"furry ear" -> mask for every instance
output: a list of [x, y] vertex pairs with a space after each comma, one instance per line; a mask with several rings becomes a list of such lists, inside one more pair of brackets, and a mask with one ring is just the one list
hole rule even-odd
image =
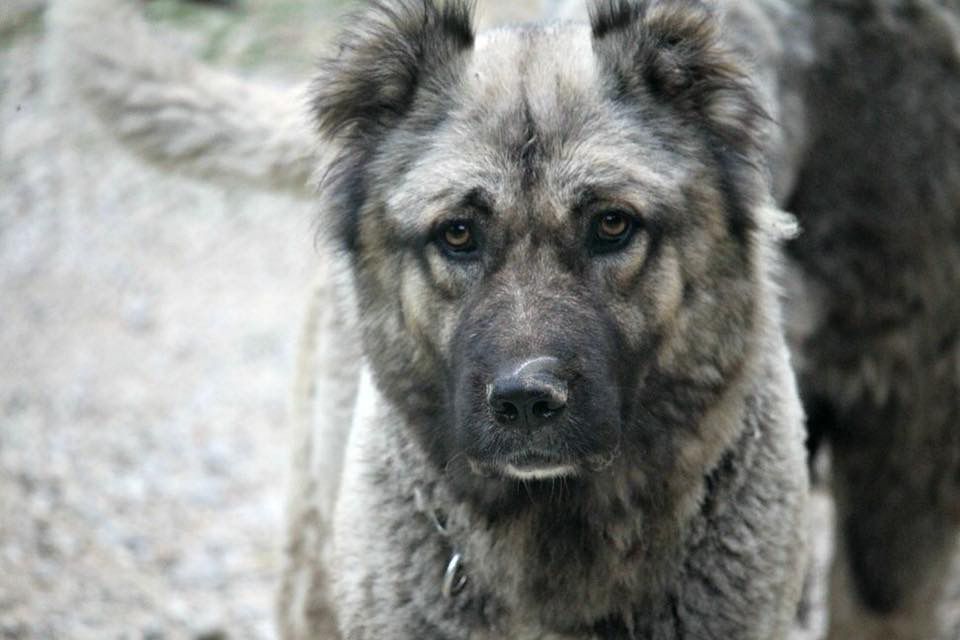
[[761, 145], [760, 134], [765, 114], [756, 97], [751, 83], [732, 52], [721, 43], [719, 18], [708, 4], [701, 0], [598, 0], [590, 9], [594, 51], [613, 76], [616, 91], [624, 96], [653, 95], [671, 102], [682, 112], [702, 122], [721, 143], [746, 156], [753, 156]]
[[474, 41], [473, 8], [471, 0], [449, 0], [439, 7], [433, 0], [376, 0], [367, 10], [359, 14], [339, 39], [339, 54], [327, 60], [313, 90], [313, 113], [320, 132], [328, 137], [343, 136], [354, 139], [365, 139], [394, 124], [408, 112], [418, 91], [441, 88], [445, 82], [454, 80], [454, 74], [448, 70], [458, 54], [472, 47]]
[[321, 217], [318, 233], [336, 241], [341, 249], [353, 254], [357, 249], [360, 212], [369, 196], [370, 181], [368, 167], [385, 133], [405, 118], [431, 120], [448, 107], [445, 97], [459, 80], [463, 54], [473, 47], [472, 0], [447, 0], [441, 7], [432, 0], [374, 0], [369, 8], [357, 15], [340, 37], [338, 54], [325, 61], [313, 88], [312, 111], [320, 134], [332, 142], [333, 154], [321, 165], [320, 188], [328, 197], [325, 215]]

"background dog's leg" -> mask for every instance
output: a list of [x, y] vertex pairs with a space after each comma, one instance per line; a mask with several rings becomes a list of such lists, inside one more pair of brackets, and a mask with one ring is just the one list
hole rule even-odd
[[[912, 432], [923, 438], [938, 425], [895, 424], [897, 436], [868, 443], [862, 442], [837, 444], [834, 479], [839, 511], [837, 548], [831, 581], [832, 599], [830, 638], [882, 640], [954, 638], [953, 633], [941, 629], [936, 610], [943, 598], [956, 545], [956, 520], [943, 496], [945, 487], [936, 486], [944, 479], [932, 465], [942, 461], [933, 441], [926, 452], [915, 442], [904, 442]], [[904, 447], [914, 447], [911, 455], [903, 456]], [[921, 407], [916, 407], [921, 415], [927, 412]]]
[[350, 319], [351, 304], [337, 289], [336, 279], [329, 264], [318, 273], [310, 298], [301, 337], [293, 402], [294, 432], [288, 511], [288, 526], [284, 569], [277, 602], [278, 627], [284, 639], [319, 638], [334, 640], [339, 637], [334, 613], [329, 598], [329, 578], [325, 555], [329, 540], [332, 514], [339, 488], [345, 446], [357, 391], [361, 354], [354, 323]]

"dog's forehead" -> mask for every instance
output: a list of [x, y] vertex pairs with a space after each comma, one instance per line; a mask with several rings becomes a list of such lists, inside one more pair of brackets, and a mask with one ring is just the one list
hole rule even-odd
[[554, 25], [497, 29], [479, 34], [465, 76], [465, 90], [481, 105], [491, 107], [504, 102], [514, 102], [518, 96], [526, 97], [536, 119], [545, 119], [563, 105], [557, 102], [581, 94], [596, 94], [599, 90], [599, 75], [589, 29], [586, 25], [558, 24]]
[[610, 99], [605, 77], [594, 52], [589, 27], [569, 23], [550, 26], [520, 27], [481, 33], [462, 76], [456, 105], [428, 141], [421, 141], [405, 175], [404, 188], [392, 192], [388, 207], [403, 225], [423, 226], [447, 212], [466, 191], [484, 190], [500, 209], [553, 218], [562, 224], [579, 187], [591, 183], [619, 183], [639, 186], [637, 198], [664, 191], [681, 181], [687, 165], [668, 149], [663, 149], [651, 127], [640, 126]]

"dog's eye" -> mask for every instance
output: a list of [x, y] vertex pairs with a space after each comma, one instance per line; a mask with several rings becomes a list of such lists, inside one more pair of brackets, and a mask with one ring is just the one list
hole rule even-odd
[[629, 219], [618, 212], [613, 213], [608, 213], [602, 216], [599, 223], [598, 232], [598, 238], [609, 241], [613, 240], [617, 240], [621, 237], [628, 231], [630, 226]]
[[627, 245], [636, 227], [636, 222], [634, 217], [625, 211], [613, 209], [600, 212], [594, 219], [591, 237], [591, 250], [595, 253], [603, 253], [617, 250]]
[[449, 255], [456, 257], [466, 257], [475, 252], [477, 247], [473, 226], [469, 221], [455, 220], [444, 224], [438, 229], [437, 239], [442, 249]]

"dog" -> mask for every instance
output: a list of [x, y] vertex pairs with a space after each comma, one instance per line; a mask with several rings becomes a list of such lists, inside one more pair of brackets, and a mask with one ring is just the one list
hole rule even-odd
[[343, 638], [783, 638], [793, 621], [806, 564], [805, 528], [808, 485], [800, 404], [782, 333], [774, 276], [781, 215], [772, 207], [761, 159], [762, 110], [745, 73], [720, 41], [716, 21], [702, 5], [687, 2], [598, 4], [590, 24], [505, 29], [474, 36], [468, 5], [401, 1], [373, 5], [344, 36], [314, 95], [314, 112], [325, 142], [340, 149], [326, 177], [324, 215], [349, 264], [364, 354], [357, 409], [349, 433], [325, 557], [328, 607]]

